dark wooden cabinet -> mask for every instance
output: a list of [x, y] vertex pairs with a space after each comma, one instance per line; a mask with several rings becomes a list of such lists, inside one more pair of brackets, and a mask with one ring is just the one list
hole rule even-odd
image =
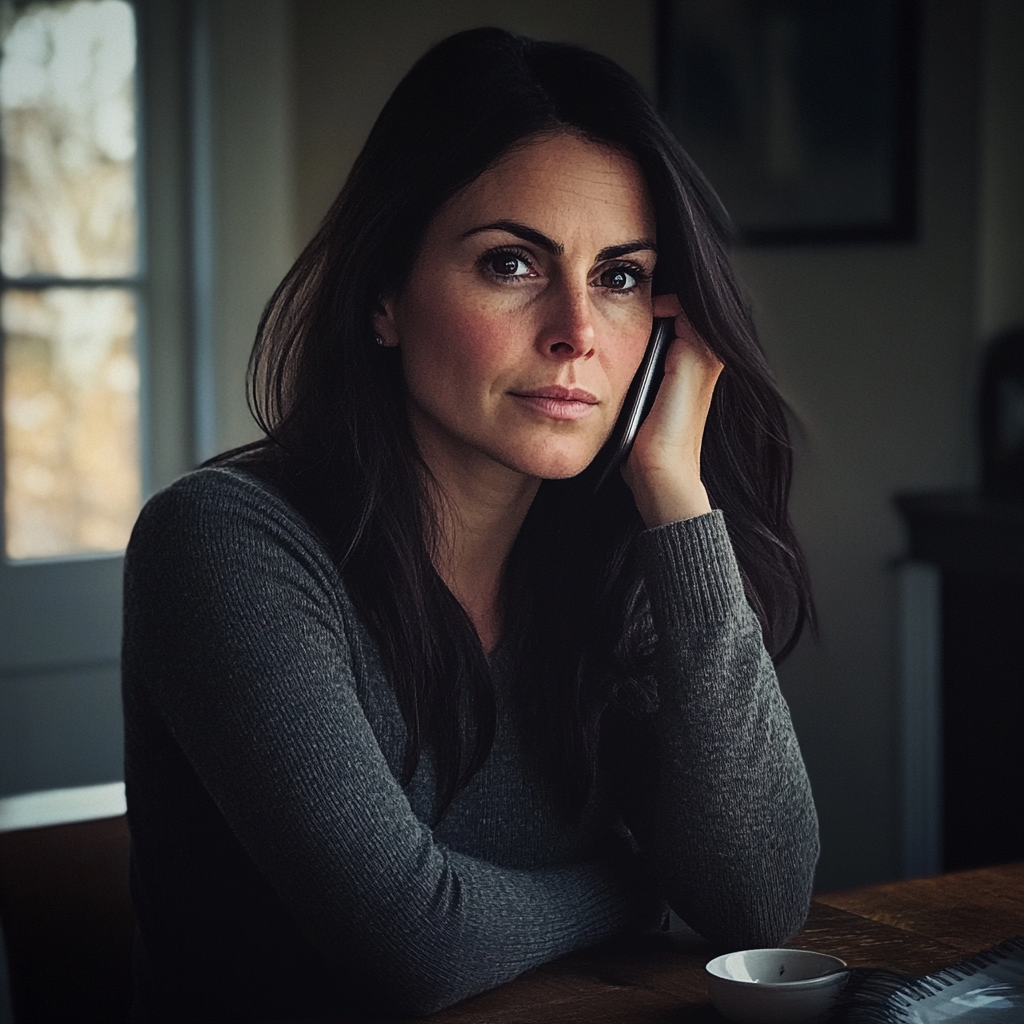
[[989, 500], [968, 492], [899, 496], [896, 501], [908, 529], [911, 561], [936, 564], [940, 573], [940, 630], [942, 809], [942, 861], [947, 871], [1024, 859], [1024, 504]]

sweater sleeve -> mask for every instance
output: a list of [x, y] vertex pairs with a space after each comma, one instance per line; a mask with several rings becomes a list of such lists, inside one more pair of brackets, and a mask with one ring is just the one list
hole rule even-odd
[[657, 658], [658, 707], [632, 754], [652, 769], [635, 776], [648, 791], [635, 796], [630, 824], [674, 911], [706, 938], [731, 948], [774, 946], [798, 931], [807, 917], [818, 850], [817, 819], [806, 773], [789, 714], [755, 616], [748, 604], [721, 511], [646, 531], [640, 538], [642, 562], [658, 639]]
[[337, 578], [322, 548], [285, 505], [251, 479], [225, 470], [206, 470], [186, 478], [148, 503], [134, 532], [126, 560], [125, 684], [153, 707], [242, 846], [312, 943], [363, 987], [363, 998], [388, 1012], [426, 1014], [510, 979], [532, 966], [644, 923], [650, 912], [620, 865], [590, 863], [539, 870], [508, 869], [446, 849], [414, 814], [383, 755], [355, 693], [350, 638]]

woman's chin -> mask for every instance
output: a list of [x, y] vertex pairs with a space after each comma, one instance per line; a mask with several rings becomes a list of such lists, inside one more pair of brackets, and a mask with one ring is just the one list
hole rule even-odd
[[579, 475], [590, 465], [597, 454], [589, 445], [585, 451], [551, 452], [538, 453], [534, 456], [516, 460], [518, 470], [536, 478], [550, 480], [567, 479]]

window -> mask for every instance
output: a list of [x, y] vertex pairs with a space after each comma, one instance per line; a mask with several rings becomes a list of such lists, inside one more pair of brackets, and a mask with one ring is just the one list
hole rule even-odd
[[3, 489], [5, 553], [12, 560], [119, 551], [125, 546], [141, 497], [138, 330], [141, 285], [136, 106], [136, 36], [134, 10], [125, 0], [77, 0], [55, 3], [28, 3], [0, 0], [0, 144], [2, 148], [2, 203], [0, 207], [0, 325], [3, 337]]

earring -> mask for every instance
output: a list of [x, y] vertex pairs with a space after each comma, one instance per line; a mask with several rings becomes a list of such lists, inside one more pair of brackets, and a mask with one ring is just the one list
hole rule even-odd
[[380, 334], [374, 333], [374, 339], [377, 345], [382, 346], [386, 346], [386, 342]]

